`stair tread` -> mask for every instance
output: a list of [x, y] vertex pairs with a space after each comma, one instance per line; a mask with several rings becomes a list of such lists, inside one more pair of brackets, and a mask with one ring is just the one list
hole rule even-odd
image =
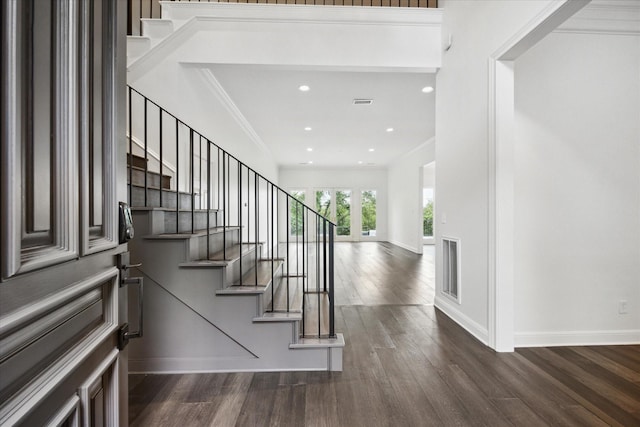
[[256, 317], [252, 320], [255, 322], [272, 322], [295, 321], [300, 321], [302, 318], [302, 312], [265, 312], [262, 316]]
[[[159, 211], [172, 212], [176, 212], [176, 208], [160, 207], [152, 207], [135, 206], [130, 208], [133, 211]], [[205, 213], [208, 211], [212, 213], [221, 212], [221, 209], [194, 209], [194, 213]], [[177, 211], [183, 213], [189, 213], [193, 210], [190, 209], [182, 208]]]
[[[257, 281], [256, 278], [256, 267], [252, 267], [242, 278], [242, 281], [237, 281], [231, 285], [232, 287], [247, 286], [251, 287], [254, 286], [269, 286], [272, 281], [272, 273], [271, 260], [260, 259], [258, 263], [257, 268]], [[274, 259], [273, 262], [273, 267], [274, 279], [277, 275], [277, 271], [283, 266], [283, 261]]]
[[[197, 230], [192, 233], [168, 233], [156, 234], [142, 237], [145, 239], [148, 240], [184, 240], [188, 239], [192, 237], [199, 237], [207, 235], [207, 230], [206, 229], [202, 230]], [[240, 228], [236, 226], [228, 226], [226, 227], [213, 227], [209, 229], [211, 234], [217, 234], [221, 233], [225, 231], [234, 231]], [[227, 256], [229, 253], [229, 248], [227, 251]], [[207, 261], [206, 259], [201, 261]]]

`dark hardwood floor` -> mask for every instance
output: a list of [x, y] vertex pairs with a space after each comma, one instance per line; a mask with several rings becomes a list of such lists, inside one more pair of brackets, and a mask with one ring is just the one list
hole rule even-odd
[[240, 373], [171, 375], [130, 375], [130, 421], [132, 426], [508, 426], [640, 426], [640, 346], [567, 347], [520, 349], [514, 353], [498, 354], [487, 348], [432, 306], [434, 289], [433, 253], [430, 249], [421, 257], [391, 245], [374, 243], [338, 243], [336, 250], [336, 296], [339, 304], [336, 308], [337, 330], [344, 333], [347, 344], [344, 350], [344, 372]]

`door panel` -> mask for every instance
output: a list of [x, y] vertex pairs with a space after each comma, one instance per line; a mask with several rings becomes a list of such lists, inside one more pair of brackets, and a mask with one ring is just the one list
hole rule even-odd
[[0, 425], [40, 425], [63, 426], [98, 425], [126, 425], [126, 353], [117, 350], [119, 326], [126, 321], [126, 298], [123, 302], [116, 257], [128, 247], [118, 241], [118, 201], [126, 198], [124, 113], [125, 67], [126, 2], [122, 0], [4, 0], [0, 6], [2, 26], [1, 112], [2, 122], [1, 172], [0, 287]]

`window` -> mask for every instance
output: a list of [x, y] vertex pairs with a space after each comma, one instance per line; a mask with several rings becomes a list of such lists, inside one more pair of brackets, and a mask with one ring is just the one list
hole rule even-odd
[[316, 197], [315, 202], [315, 208], [318, 213], [325, 218], [330, 219], [331, 215], [331, 191], [327, 190], [317, 190], [315, 193]]
[[350, 213], [351, 203], [351, 190], [336, 190], [336, 220], [337, 228], [336, 232], [337, 236], [351, 236], [351, 217]]
[[423, 188], [423, 237], [433, 237], [433, 224], [434, 202], [434, 192], [433, 188]]
[[290, 236], [301, 236], [303, 233], [303, 208], [305, 201], [305, 190], [291, 190], [290, 193], [292, 197], [300, 203], [293, 200], [289, 200]]
[[362, 191], [361, 198], [362, 234], [362, 236], [376, 236], [376, 190], [366, 190]]

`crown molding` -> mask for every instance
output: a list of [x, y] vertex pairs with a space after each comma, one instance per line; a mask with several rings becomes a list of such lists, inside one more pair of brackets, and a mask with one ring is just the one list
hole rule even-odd
[[225, 109], [226, 109], [249, 139], [262, 151], [272, 157], [271, 151], [251, 125], [216, 78], [211, 70], [206, 68], [198, 68], [195, 71], [200, 77], [210, 91]]

